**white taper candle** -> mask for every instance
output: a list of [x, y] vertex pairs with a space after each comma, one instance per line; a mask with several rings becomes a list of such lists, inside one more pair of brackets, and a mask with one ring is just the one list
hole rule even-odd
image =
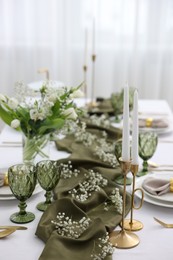
[[88, 43], [88, 31], [86, 27], [85, 30], [85, 40], [84, 53], [84, 65], [87, 66], [87, 57]]
[[92, 39], [92, 54], [95, 54], [95, 32], [96, 34], [95, 29], [95, 18], [93, 18], [93, 28], [92, 28], [93, 30], [92, 34], [93, 32]]
[[133, 116], [132, 121], [133, 125], [132, 126], [132, 164], [134, 165], [138, 165], [138, 92], [139, 91], [135, 90], [133, 100]]
[[129, 128], [129, 88], [127, 84], [124, 88], [124, 93], [123, 110], [123, 126], [122, 143], [122, 160], [125, 161], [130, 161], [130, 146], [129, 133], [130, 135]]

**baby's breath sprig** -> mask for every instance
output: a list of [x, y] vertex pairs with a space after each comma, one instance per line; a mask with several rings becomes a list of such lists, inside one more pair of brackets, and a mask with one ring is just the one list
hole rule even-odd
[[96, 146], [95, 150], [95, 154], [99, 157], [99, 159], [106, 163], [110, 164], [114, 169], [118, 164], [117, 160], [114, 154], [105, 152], [105, 151], [100, 148], [100, 146]]
[[61, 170], [61, 178], [66, 179], [73, 177], [77, 177], [80, 172], [81, 171], [77, 169], [73, 169], [73, 167], [71, 161], [68, 161], [66, 164], [62, 163], [60, 164]]
[[80, 142], [84, 144], [84, 145], [88, 147], [89, 146], [91, 146], [96, 139], [96, 135], [90, 133], [86, 131], [86, 124], [87, 123], [83, 122], [80, 124], [82, 125], [77, 128], [75, 133], [74, 134], [74, 135], [76, 142]]
[[90, 218], [83, 217], [78, 221], [74, 221], [71, 217], [67, 216], [66, 215], [64, 212], [59, 212], [56, 218], [56, 220], [52, 220], [51, 223], [54, 224], [58, 234], [62, 236], [64, 236], [76, 239], [80, 237], [83, 232], [89, 227], [91, 221]]
[[76, 187], [69, 191], [69, 194], [71, 194], [71, 196], [77, 200], [82, 202], [86, 201], [90, 196], [91, 198], [92, 192], [97, 191], [98, 191], [102, 188], [100, 187], [104, 187], [108, 184], [108, 180], [103, 177], [100, 173], [96, 172], [94, 172], [91, 168], [88, 173], [84, 175], [86, 177], [85, 180]]
[[74, 134], [78, 128], [78, 125], [79, 121], [77, 120], [75, 121], [70, 120], [66, 121], [63, 127], [64, 128], [62, 128], [60, 133], [66, 136], [67, 135]]
[[115, 142], [110, 143], [108, 142], [107, 142], [106, 138], [102, 138], [97, 141], [100, 148], [104, 151], [108, 153], [113, 153], [115, 148]]
[[122, 210], [123, 200], [121, 194], [120, 196], [119, 188], [117, 188], [113, 189], [113, 190], [109, 198], [110, 198], [110, 200], [104, 203], [104, 210], [107, 211], [109, 210], [109, 207], [113, 205], [119, 214], [122, 214]]
[[107, 116], [104, 114], [100, 115], [102, 116], [95, 115], [91, 115], [89, 118], [89, 120], [92, 124], [96, 124], [95, 125], [104, 127], [109, 128], [111, 124], [110, 120], [109, 120], [108, 116]]
[[94, 249], [93, 248], [93, 253], [91, 254], [91, 258], [94, 260], [100, 260], [105, 259], [108, 255], [112, 255], [115, 249], [115, 248], [111, 243], [109, 240], [109, 236], [107, 232], [103, 237], [97, 239], [95, 242]]

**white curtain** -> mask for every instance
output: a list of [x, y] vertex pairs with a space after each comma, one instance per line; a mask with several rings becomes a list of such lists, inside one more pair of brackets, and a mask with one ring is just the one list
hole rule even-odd
[[[166, 99], [173, 109], [173, 0], [0, 0], [0, 92], [12, 95], [15, 82], [21, 80], [27, 83], [44, 79], [44, 75], [37, 73], [38, 69], [45, 67], [49, 69], [51, 79], [61, 81], [70, 86], [75, 86], [81, 83], [84, 78], [83, 65], [87, 65], [87, 82], [88, 96], [91, 96], [92, 76], [92, 67], [93, 63], [91, 59], [93, 52], [93, 16], [95, 20], [95, 48], [96, 60], [94, 64], [95, 72], [94, 95], [109, 97], [112, 92], [120, 91], [127, 81], [130, 86], [138, 88], [140, 98], [155, 99]], [[86, 59], [85, 54], [85, 33], [87, 29], [87, 64], [84, 64]]]

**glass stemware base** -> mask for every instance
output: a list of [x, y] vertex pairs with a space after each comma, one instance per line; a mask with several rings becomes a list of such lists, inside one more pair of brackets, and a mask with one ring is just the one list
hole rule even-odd
[[[124, 185], [124, 178], [125, 177], [121, 176], [117, 178], [116, 179], [115, 183], [120, 185]], [[130, 178], [126, 178], [126, 185], [131, 185], [132, 183], [132, 179]]]
[[44, 212], [48, 207], [51, 203], [47, 204], [49, 203], [43, 202], [41, 202], [37, 204], [36, 208], [39, 210]]
[[25, 224], [23, 223], [28, 223], [34, 220], [35, 219], [35, 215], [34, 214], [30, 212], [26, 212], [26, 213], [22, 215], [18, 212], [15, 212], [17, 213], [13, 213], [10, 217], [10, 220], [14, 223], [23, 224], [21, 223]]
[[41, 211], [45, 211], [51, 203], [52, 194], [51, 191], [47, 191], [45, 195], [46, 199], [46, 201], [41, 202], [37, 204], [36, 208]]
[[21, 224], [24, 223], [28, 223], [34, 220], [35, 219], [35, 215], [33, 213], [25, 211], [25, 209], [27, 206], [24, 200], [22, 203], [22, 200], [19, 204], [20, 211], [12, 214], [10, 217], [10, 220], [15, 223]]

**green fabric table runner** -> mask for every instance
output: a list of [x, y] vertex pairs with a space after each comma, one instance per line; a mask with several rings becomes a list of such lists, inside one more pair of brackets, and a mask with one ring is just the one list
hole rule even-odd
[[[45, 247], [39, 259], [42, 260], [53, 260], [57, 259], [64, 260], [87, 260], [92, 259], [91, 255], [99, 252], [97, 245], [98, 241], [107, 231], [110, 232], [122, 221], [122, 215], [117, 210], [115, 206], [109, 202], [113, 190], [118, 186], [115, 183], [115, 179], [120, 176], [121, 170], [118, 164], [113, 168], [109, 163], [101, 161], [93, 153], [94, 145], [89, 147], [84, 146], [82, 143], [76, 143], [73, 135], [70, 135], [61, 140], [56, 141], [57, 149], [72, 153], [67, 159], [58, 160], [59, 164], [66, 164], [70, 161], [73, 168], [79, 170], [79, 174], [66, 179], [61, 176], [60, 180], [54, 191], [54, 201], [44, 213], [41, 218], [36, 231], [36, 235], [46, 243]], [[90, 218], [91, 221], [89, 227], [83, 232], [79, 238], [75, 239], [59, 235], [51, 221], [56, 219], [58, 212], [63, 212], [74, 220], [79, 220], [83, 217]], [[77, 189], [80, 183], [83, 183], [88, 175], [90, 170], [97, 172], [105, 179], [107, 180], [107, 185], [101, 188], [97, 191], [93, 191], [88, 199], [81, 201], [73, 197], [69, 191], [75, 188]], [[88, 126], [87, 130], [97, 135], [98, 139], [102, 135], [102, 131], [106, 131], [110, 142], [119, 138], [121, 134], [118, 130], [113, 128], [109, 129], [93, 126]], [[126, 199], [126, 214], [130, 211], [131, 197], [127, 192]], [[105, 202], [110, 203], [108, 210], [107, 212], [105, 209]], [[107, 255], [104, 259], [108, 260], [112, 259], [112, 255]], [[124, 194], [122, 188], [120, 188], [120, 195]]]

